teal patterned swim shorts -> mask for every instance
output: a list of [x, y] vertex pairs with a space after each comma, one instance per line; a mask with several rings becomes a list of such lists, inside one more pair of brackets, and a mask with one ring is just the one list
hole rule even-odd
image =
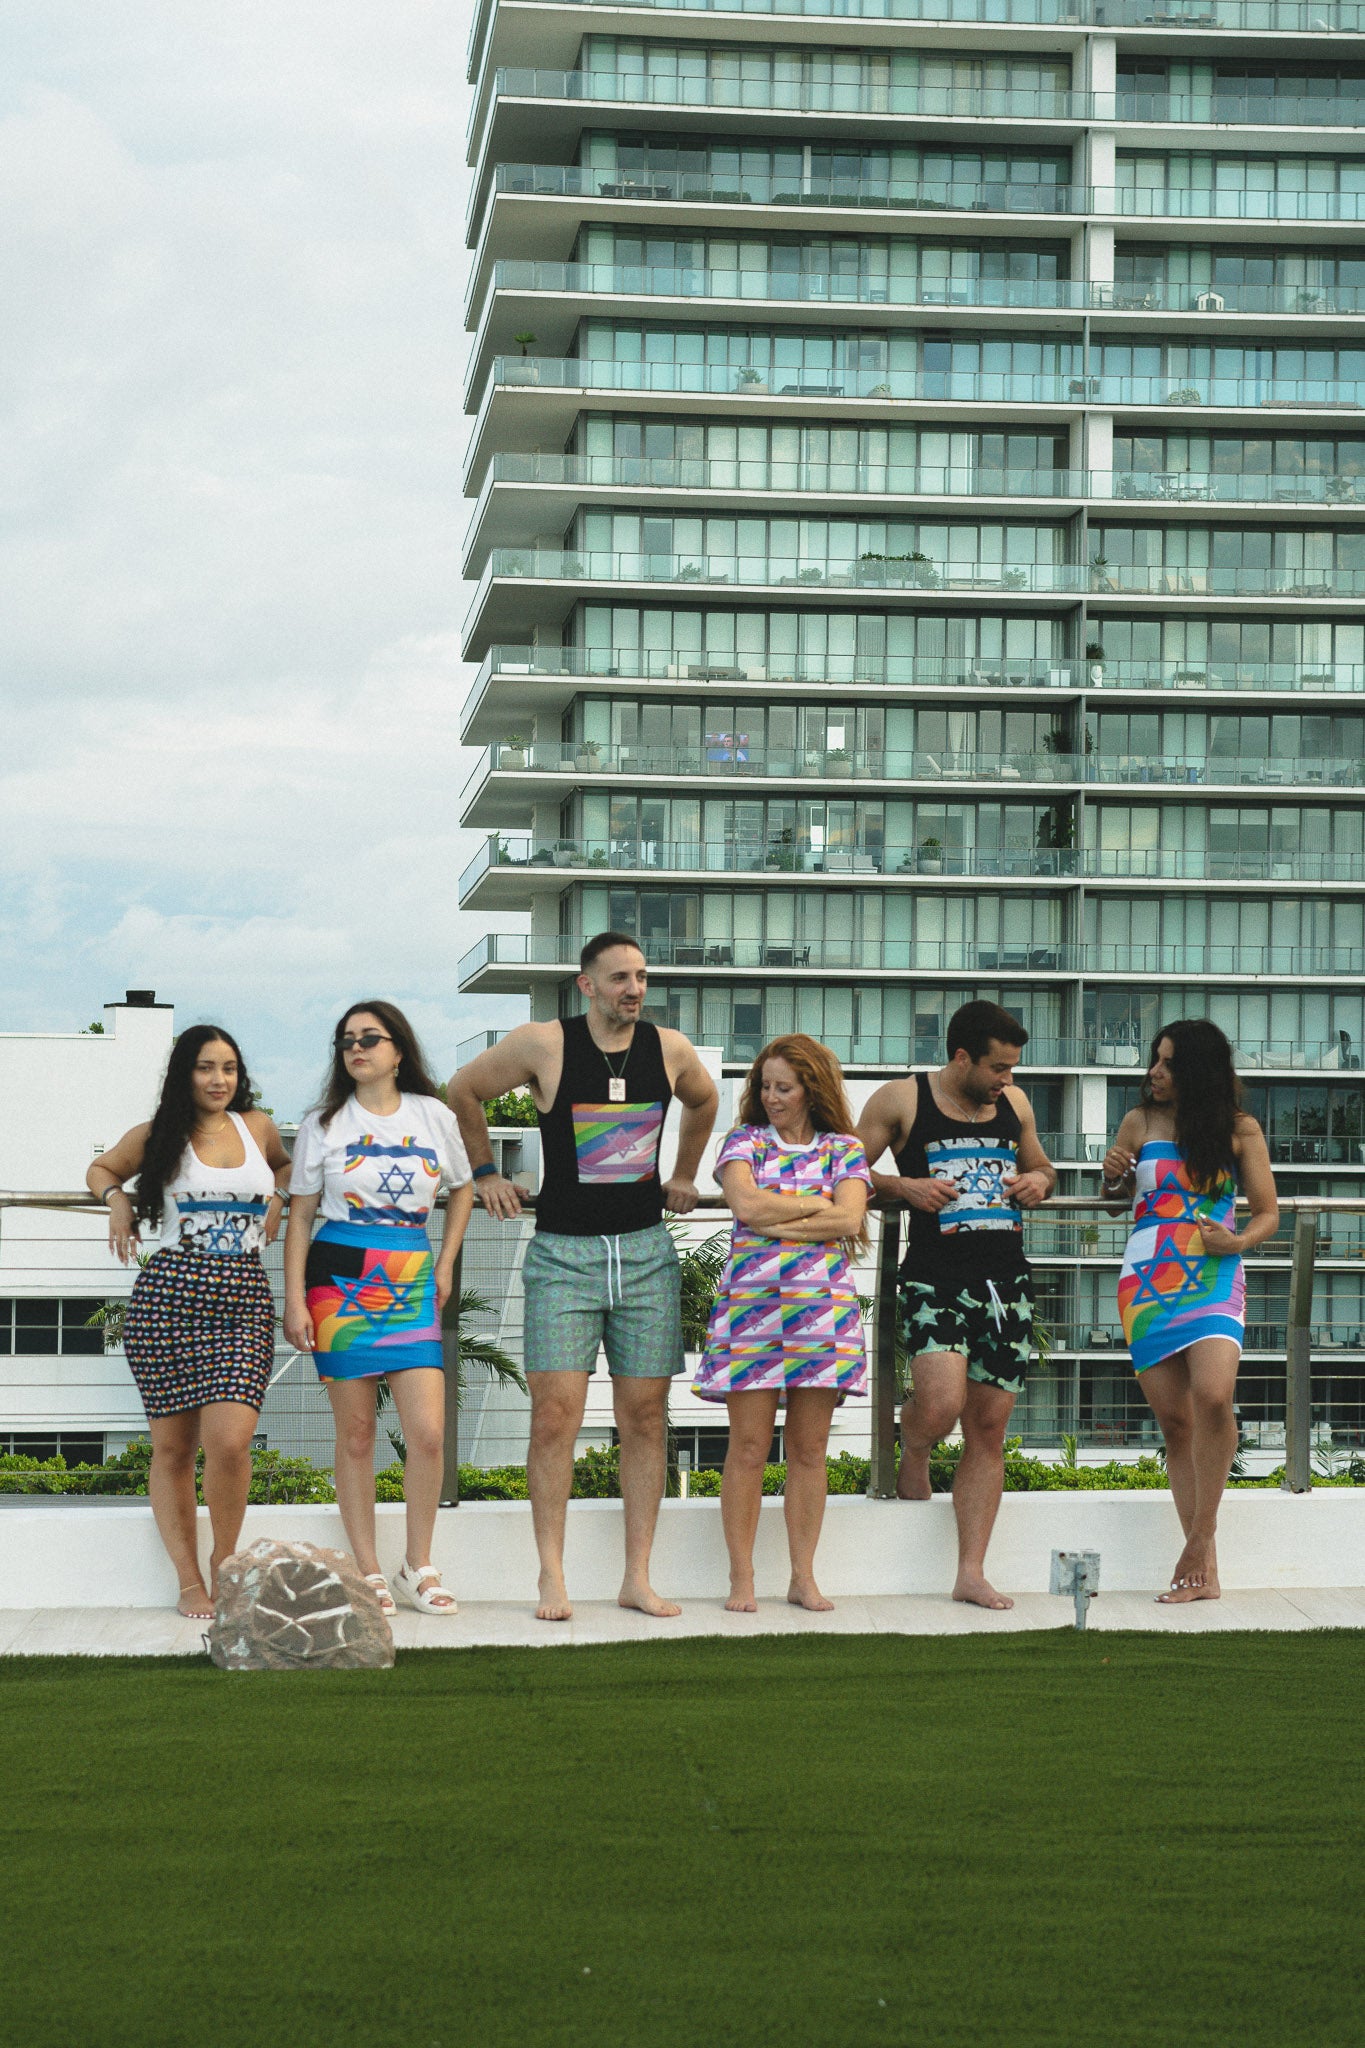
[[954, 1352], [968, 1359], [967, 1379], [1017, 1394], [1023, 1391], [1033, 1351], [1034, 1306], [1029, 1277], [1025, 1272], [971, 1290], [950, 1284], [941, 1288], [913, 1279], [901, 1281], [898, 1306], [898, 1330], [909, 1357], [931, 1352]]
[[666, 1227], [660, 1224], [644, 1230], [606, 1237], [536, 1232], [527, 1250], [523, 1268], [525, 1299], [524, 1363], [526, 1372], [568, 1371], [592, 1373], [603, 1346], [612, 1376], [649, 1378], [679, 1375], [685, 1368], [681, 1311], [681, 1275], [677, 1251]]

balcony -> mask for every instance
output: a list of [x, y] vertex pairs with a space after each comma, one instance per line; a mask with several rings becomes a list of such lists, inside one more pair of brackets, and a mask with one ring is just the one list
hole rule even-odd
[[1365, 760], [1340, 757], [1239, 757], [1202, 754], [984, 753], [950, 750], [767, 748], [750, 744], [747, 737], [726, 734], [691, 747], [615, 746], [599, 742], [537, 741], [515, 747], [496, 743], [480, 752], [461, 794], [466, 803], [496, 774], [514, 784], [548, 775], [571, 777], [575, 786], [588, 776], [607, 775], [614, 781], [661, 778], [671, 783], [702, 779], [713, 782], [818, 781], [824, 786], [860, 782], [895, 783], [1011, 785], [1012, 796], [1034, 787], [1044, 791], [1100, 786], [1188, 788], [1264, 788], [1313, 795], [1325, 790], [1365, 788]]
[[[637, 174], [617, 169], [535, 163], [499, 163], [488, 184], [492, 197], [564, 199], [647, 203], [683, 210], [679, 218], [688, 222], [697, 206], [791, 208], [830, 211], [882, 211], [1059, 217], [1088, 212], [1092, 195], [1086, 187], [1050, 183], [934, 181], [833, 176], [797, 180], [768, 173], [745, 175], [740, 183], [702, 171], [654, 170]], [[469, 220], [471, 243], [485, 203], [477, 186], [471, 197]]]
[[757, 655], [679, 650], [555, 647], [497, 643], [483, 656], [464, 707], [464, 734], [471, 743], [490, 739], [514, 717], [562, 713], [583, 682], [622, 687], [690, 682], [703, 697], [722, 685], [728, 694], [756, 687], [793, 694], [835, 687], [856, 692], [993, 692], [1003, 687], [1034, 692], [1173, 692], [1199, 695], [1248, 694], [1329, 697], [1365, 692], [1365, 666], [1343, 662], [1325, 667], [1296, 664], [1249, 664], [1054, 659], [1005, 661], [852, 655]]
[[[1223, 0], [626, 0], [624, 11], [649, 13], [657, 7], [668, 11], [828, 20], [843, 19], [971, 26], [1049, 26], [1209, 31], [1286, 35], [1355, 35], [1365, 32], [1365, 7], [1360, 0]], [[575, 0], [578, 6], [608, 6], [615, 12], [623, 11], [622, 0]], [[474, 50], [485, 12], [480, 8], [471, 31], [470, 50]]]
[[[1079, 972], [1077, 950], [1056, 942], [1008, 947], [933, 941], [842, 938], [806, 941], [731, 938], [690, 940], [646, 935], [638, 942], [651, 967], [722, 970], [727, 974], [802, 970], [840, 974], [852, 971], [881, 974], [1006, 972], [1054, 975]], [[575, 971], [584, 939], [582, 935], [489, 934], [461, 959], [458, 970], [461, 988], [494, 985], [484, 978], [497, 969]]]
[[[930, 87], [833, 79], [808, 81], [597, 70], [592, 71], [505, 67], [494, 72], [488, 127], [500, 116], [521, 115], [513, 124], [516, 138], [532, 133], [531, 119], [541, 135], [555, 130], [554, 109], [562, 104], [574, 111], [563, 131], [576, 141], [584, 106], [748, 114], [873, 118], [879, 125], [888, 119], [926, 119], [934, 121], [1008, 121], [1057, 126], [1096, 119], [1096, 97], [1106, 100], [1111, 119], [1113, 96], [1042, 88]], [[471, 133], [481, 114], [477, 103], [471, 111]]]
[[1086, 291], [1094, 312], [1195, 314], [1205, 318], [1229, 313], [1250, 316], [1353, 316], [1365, 311], [1365, 288], [1352, 285], [1263, 285], [1234, 282], [1178, 282], [1163, 280], [1132, 280], [1090, 284], [1078, 288]]
[[1336, 473], [1220, 474], [1190, 471], [1128, 472], [1113, 472], [1111, 497], [1175, 504], [1211, 502], [1265, 505], [1296, 504], [1341, 508], [1365, 507], [1365, 478]]
[[1050, 469], [992, 470], [976, 467], [943, 468], [920, 464], [913, 468], [862, 463], [687, 459], [674, 460], [509, 451], [495, 454], [489, 470], [493, 483], [627, 490], [806, 493], [863, 498], [869, 495], [1029, 499], [1080, 499], [1092, 494], [1089, 472]]
[[[899, 977], [937, 975], [1108, 976], [1127, 973], [1226, 980], [1272, 975], [1311, 977], [1365, 972], [1365, 949], [1073, 945], [1060, 941], [980, 942], [898, 938], [688, 938], [644, 934], [638, 941], [650, 967], [749, 975], [799, 971], [815, 974], [874, 974]], [[576, 971], [582, 935], [488, 934], [460, 960], [458, 974], [462, 990], [500, 986], [492, 977], [501, 969]]]
[[[543, 872], [549, 882], [580, 871], [595, 873], [632, 872], [732, 876], [763, 872], [779, 882], [782, 876], [820, 874], [846, 882], [851, 877], [982, 879], [996, 882], [1051, 881], [1237, 883], [1280, 881], [1297, 888], [1314, 883], [1357, 884], [1365, 880], [1365, 854], [1294, 851], [1067, 847], [1010, 844], [1003, 848], [951, 845], [926, 837], [911, 844], [874, 842], [822, 847], [736, 839], [672, 841], [616, 835], [602, 839], [538, 839], [528, 833], [493, 832], [459, 878], [462, 895], [492, 870], [514, 873]], [[1272, 964], [1272, 959], [1307, 957], [1300, 948], [1273, 948], [1257, 954], [1255, 971], [1299, 976], [1319, 969]], [[1251, 957], [1255, 949], [1218, 949], [1219, 958]], [[1094, 972], [1127, 972], [1127, 966], [1101, 966], [1092, 960]], [[1345, 960], [1340, 949], [1322, 949], [1322, 959]], [[1244, 971], [1224, 962], [1216, 970], [1219, 974]], [[1354, 973], [1363, 970], [1343, 965], [1331, 971]], [[1204, 969], [1171, 967], [1170, 972], [1200, 972]]]
[[614, 361], [597, 358], [494, 357], [480, 402], [482, 410], [498, 390], [632, 393], [814, 400], [820, 409], [832, 401], [914, 401], [933, 406], [980, 405], [1078, 408], [1082, 406], [1238, 410], [1248, 408], [1359, 410], [1365, 405], [1365, 382], [1228, 376], [1201, 377], [1197, 383], [1180, 383], [1176, 376], [1079, 375], [999, 371], [804, 369], [777, 365], [754, 368], [676, 361]]
[[1266, 191], [1241, 189], [1148, 187], [1097, 188], [1091, 196], [1096, 214], [1126, 217], [1187, 219], [1191, 218], [1248, 221], [1355, 223], [1365, 219], [1365, 192], [1302, 191], [1285, 189]]
[[1225, 94], [1217, 92], [1186, 94], [1120, 92], [1093, 95], [1096, 106], [1092, 119], [1149, 125], [1221, 125], [1240, 126], [1337, 127], [1358, 130], [1365, 121], [1365, 101], [1343, 94], [1310, 98], [1281, 94]]
[[954, 307], [1005, 310], [1086, 310], [1107, 287], [1055, 279], [934, 278], [826, 273], [783, 273], [770, 268], [729, 270], [500, 259], [492, 268], [493, 291], [635, 298], [668, 298], [814, 306], [841, 305], [852, 309], [875, 305], [939, 308]]

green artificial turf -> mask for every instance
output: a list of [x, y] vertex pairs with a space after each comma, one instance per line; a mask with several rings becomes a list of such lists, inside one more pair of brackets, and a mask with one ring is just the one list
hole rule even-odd
[[576, 1649], [406, 1653], [392, 1673], [223, 1675], [202, 1662], [0, 1659], [0, 1781], [5, 1786], [0, 1962], [0, 2040], [9, 2048], [403, 2044], [403, 2048], [668, 2044], [1013, 2044], [1360, 2043], [1362, 1641], [1353, 1634], [1155, 1636], [1052, 1633], [1001, 1637], [765, 1639]]

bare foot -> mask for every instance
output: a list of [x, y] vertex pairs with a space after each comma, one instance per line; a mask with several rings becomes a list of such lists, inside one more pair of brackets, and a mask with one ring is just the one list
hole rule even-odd
[[730, 1595], [725, 1602], [726, 1611], [741, 1613], [756, 1613], [756, 1600], [752, 1576], [743, 1580], [732, 1578]]
[[1012, 1599], [997, 1592], [980, 1572], [963, 1570], [959, 1572], [952, 1594], [953, 1600], [962, 1603], [973, 1604], [992, 1611], [1005, 1611], [1013, 1608], [1014, 1603]]
[[812, 1575], [793, 1573], [790, 1583], [787, 1598], [789, 1603], [799, 1606], [809, 1611], [821, 1612], [832, 1611], [834, 1603], [820, 1593]]
[[214, 1601], [200, 1579], [180, 1587], [176, 1610], [185, 1618], [202, 1619], [213, 1619], [215, 1611]]
[[657, 1595], [646, 1581], [627, 1581], [623, 1585], [618, 1598], [618, 1605], [628, 1608], [634, 1608], [654, 1618], [668, 1618], [678, 1616], [681, 1611], [680, 1606]]
[[565, 1621], [572, 1618], [573, 1611], [562, 1574], [542, 1571], [539, 1576], [539, 1603], [536, 1610], [536, 1618], [549, 1621]]
[[1213, 1541], [1190, 1537], [1187, 1542], [1174, 1570], [1170, 1589], [1158, 1596], [1158, 1604], [1187, 1604], [1195, 1600], [1220, 1598], [1220, 1589]]
[[903, 1448], [897, 1475], [897, 1497], [906, 1500], [928, 1500], [932, 1498], [932, 1489], [930, 1477], [930, 1453], [926, 1451], [922, 1453], [910, 1451]]

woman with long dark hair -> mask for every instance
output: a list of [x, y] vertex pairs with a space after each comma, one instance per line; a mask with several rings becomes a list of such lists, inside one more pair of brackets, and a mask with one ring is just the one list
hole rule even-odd
[[785, 1404], [786, 1485], [784, 1502], [791, 1566], [788, 1600], [818, 1612], [832, 1607], [814, 1582], [813, 1565], [827, 1494], [827, 1445], [834, 1409], [844, 1397], [866, 1392], [866, 1363], [858, 1298], [849, 1269], [848, 1252], [866, 1247], [865, 1213], [872, 1182], [837, 1060], [829, 1048], [802, 1033], [778, 1037], [759, 1054], [744, 1085], [737, 1126], [722, 1145], [715, 1171], [736, 1221], [694, 1389], [701, 1399], [726, 1402], [731, 1426], [722, 1482], [722, 1519], [730, 1560], [730, 1611], [755, 1612], [753, 1553], [761, 1508], [763, 1472], [780, 1405]]
[[[1133, 1202], [1133, 1221], [1118, 1286], [1119, 1313], [1142, 1389], [1164, 1434], [1170, 1485], [1186, 1541], [1163, 1601], [1178, 1603], [1219, 1597], [1215, 1537], [1217, 1514], [1239, 1440], [1233, 1405], [1245, 1323], [1245, 1279], [1242, 1255], [1272, 1236], [1278, 1224], [1277, 1196], [1265, 1138], [1256, 1120], [1241, 1109], [1241, 1092], [1228, 1039], [1211, 1021], [1193, 1018], [1166, 1025], [1155, 1038], [1139, 1104], [1124, 1117], [1103, 1165], [1104, 1194]], [[1238, 1182], [1248, 1198], [1251, 1216], [1239, 1232], [1234, 1226]]]
[[[250, 1447], [274, 1358], [274, 1309], [259, 1250], [278, 1234], [290, 1162], [270, 1116], [252, 1106], [251, 1080], [236, 1040], [218, 1025], [196, 1025], [181, 1033], [172, 1049], [155, 1114], [93, 1162], [86, 1184], [110, 1209], [109, 1245], [124, 1265], [139, 1254], [139, 1223], [160, 1227], [161, 1246], [138, 1275], [127, 1309], [123, 1345], [148, 1418], [153, 1450], [147, 1487], [159, 1532], [177, 1572], [181, 1614], [211, 1618], [218, 1566], [237, 1546], [251, 1478]], [[203, 1493], [213, 1531], [208, 1588], [198, 1558], [195, 1471], [199, 1447], [204, 1451]], [[123, 1184], [137, 1175], [131, 1197]]]
[[[348, 1008], [335, 1029], [330, 1069], [321, 1099], [300, 1126], [295, 1145], [290, 1214], [285, 1250], [285, 1336], [298, 1350], [311, 1350], [335, 1416], [337, 1498], [350, 1547], [388, 1615], [396, 1606], [376, 1554], [374, 1456], [378, 1383], [387, 1378], [403, 1433], [407, 1547], [395, 1584], [413, 1606], [428, 1614], [453, 1614], [457, 1608], [429, 1555], [444, 1470], [444, 1394], [441, 1313], [451, 1292], [455, 1259], [472, 1209], [473, 1183], [457, 1124], [431, 1076], [412, 1028], [400, 1010], [385, 1001], [368, 1001]], [[426, 1225], [442, 1183], [451, 1189], [440, 1255], [434, 1259]], [[323, 1226], [309, 1242], [319, 1207]]]

